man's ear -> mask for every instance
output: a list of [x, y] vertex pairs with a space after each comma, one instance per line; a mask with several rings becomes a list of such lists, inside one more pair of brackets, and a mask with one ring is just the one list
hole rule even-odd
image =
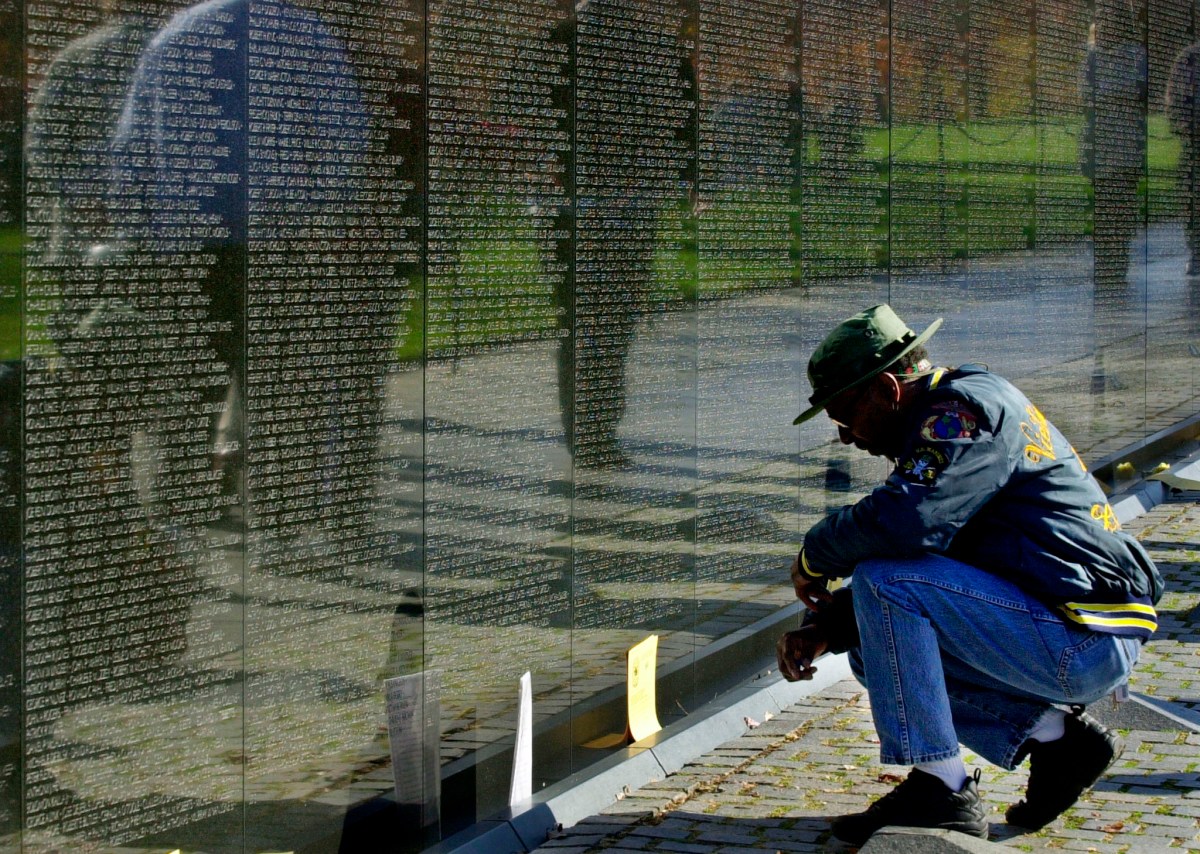
[[896, 375], [890, 372], [883, 372], [882, 374], [884, 387], [889, 401], [895, 404], [899, 404], [903, 396], [902, 385]]

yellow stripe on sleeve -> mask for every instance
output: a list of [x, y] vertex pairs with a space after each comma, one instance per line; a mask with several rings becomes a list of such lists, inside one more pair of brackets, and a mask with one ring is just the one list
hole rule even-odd
[[1157, 614], [1153, 606], [1140, 603], [1101, 604], [1068, 602], [1063, 606], [1070, 609], [1094, 612], [1132, 612], [1155, 615]]
[[1119, 628], [1130, 628], [1141, 629], [1151, 632], [1157, 631], [1157, 622], [1133, 618], [1098, 618], [1066, 612], [1068, 618], [1085, 626]]
[[[1075, 612], [1070, 605], [1062, 605], [1062, 613], [1067, 615], [1067, 618], [1085, 626], [1092, 626], [1098, 629], [1137, 629], [1152, 633], [1158, 630], [1158, 620], [1153, 608], [1134, 603], [1127, 605], [1106, 605], [1102, 606], [1090, 605], [1084, 606], [1089, 613], [1095, 611], [1116, 614], [1130, 614], [1129, 617], [1104, 617], [1100, 614]], [[1146, 614], [1146, 618], [1136, 617], [1132, 614]]]
[[813, 578], [823, 578], [822, 574], [812, 570], [808, 562], [807, 557], [803, 549], [800, 551], [800, 559], [801, 567], [807, 575]]

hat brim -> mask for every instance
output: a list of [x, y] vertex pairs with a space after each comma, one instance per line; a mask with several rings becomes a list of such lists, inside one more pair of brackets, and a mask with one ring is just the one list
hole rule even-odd
[[943, 319], [938, 317], [920, 334], [901, 350], [891, 359], [868, 373], [843, 387], [826, 395], [803, 412], [793, 421], [793, 425], [798, 425], [809, 420], [822, 411], [829, 402], [841, 394], [853, 388], [885, 371], [914, 349], [929, 339], [942, 325]]

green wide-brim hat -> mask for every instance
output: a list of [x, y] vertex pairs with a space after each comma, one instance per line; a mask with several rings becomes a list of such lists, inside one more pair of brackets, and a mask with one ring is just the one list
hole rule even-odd
[[887, 304], [880, 304], [852, 316], [837, 326], [815, 350], [808, 364], [808, 374], [813, 393], [809, 399], [812, 405], [795, 419], [794, 424], [803, 423], [822, 411], [833, 398], [881, 373], [931, 337], [942, 324], [942, 318], [937, 318], [919, 336], [907, 326]]

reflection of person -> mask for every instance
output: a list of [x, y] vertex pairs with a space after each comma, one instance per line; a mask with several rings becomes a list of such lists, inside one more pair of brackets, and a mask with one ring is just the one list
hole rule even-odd
[[[259, 394], [256, 417], [272, 423], [272, 433], [306, 433], [302, 448], [285, 449], [281, 440], [264, 440], [258, 472], [266, 481], [306, 484], [299, 499], [254, 507], [268, 525], [287, 516], [334, 532], [367, 514], [345, 512], [368, 491], [381, 381], [394, 328], [386, 267], [367, 278], [364, 257], [381, 256], [394, 233], [369, 206], [370, 118], [344, 47], [315, 13], [293, 3], [210, 0], [180, 11], [149, 44], [136, 70], [117, 132], [117, 194], [128, 245], [157, 269], [158, 285], [203, 307], [209, 357], [200, 346], [193, 357], [208, 370], [223, 369], [232, 388], [210, 383], [208, 407], [229, 416], [238, 394]], [[289, 403], [279, 378], [290, 374], [303, 384], [303, 409]], [[236, 469], [238, 439], [216, 434], [218, 449]], [[299, 45], [292, 56], [264, 49], [272, 40]], [[237, 489], [237, 475], [232, 473], [224, 488]]]
[[[207, 454], [218, 451], [213, 461], [222, 466], [232, 438], [218, 434], [218, 424], [233, 415], [245, 386], [244, 336], [246, 194], [245, 185], [245, 46], [246, 12], [235, 3], [207, 2], [181, 10], [151, 39], [138, 62], [114, 135], [111, 203], [115, 249], [142, 269], [147, 291], [159, 298], [181, 292], [204, 308], [201, 327], [215, 358], [203, 359], [199, 346], [182, 358], [196, 361], [195, 371], [224, 373], [223, 381], [211, 377], [201, 391], [204, 404], [211, 411]], [[223, 492], [236, 493], [238, 473], [228, 467]], [[187, 127], [203, 117], [202, 133]], [[191, 294], [193, 282], [199, 286], [199, 299]]]
[[[1122, 1], [1097, 3], [1096, 20], [1090, 31], [1082, 85], [1086, 121], [1080, 143], [1083, 172], [1094, 182], [1094, 299], [1095, 321], [1099, 329], [1115, 324], [1119, 328], [1124, 314], [1130, 309], [1131, 290], [1128, 277], [1131, 245], [1141, 219], [1138, 188], [1145, 173], [1146, 129], [1147, 61], [1138, 18]], [[1101, 338], [1107, 343], [1112, 336], [1102, 331]]]
[[[125, 0], [101, 3], [107, 19], [101, 27], [67, 45], [54, 59], [32, 98], [26, 145], [31, 205], [42, 228], [35, 231], [31, 246], [31, 265], [40, 270], [54, 269], [57, 276], [68, 276], [82, 267], [104, 246], [114, 239], [108, 208], [107, 188], [112, 176], [111, 146], [124, 101], [124, 96], [145, 43], [153, 34], [161, 4]], [[59, 319], [73, 326], [81, 317]], [[95, 266], [81, 274], [96, 278]]]
[[[819, 346], [809, 362], [813, 406], [796, 419], [798, 423], [825, 409], [844, 442], [896, 463], [886, 482], [856, 504], [833, 513], [808, 532], [791, 574], [797, 594], [812, 610], [805, 626], [780, 638], [779, 667], [789, 680], [811, 678], [813, 657], [828, 649], [850, 649], [853, 672], [867, 687], [884, 763], [916, 766], [905, 781], [866, 811], [834, 820], [834, 835], [858, 845], [885, 824], [941, 827], [985, 837], [988, 824], [975, 779], [967, 778], [959, 742], [996, 765], [1012, 770], [1028, 755], [1032, 765], [1026, 797], [1006, 813], [1009, 823], [1037, 829], [1051, 821], [1097, 780], [1122, 750], [1117, 737], [1082, 712], [1082, 707], [1124, 684], [1143, 642], [1157, 626], [1153, 604], [1162, 593], [1162, 581], [1142, 546], [1122, 532], [1103, 493], [1061, 434], [1017, 388], [981, 367], [933, 368], [922, 346], [941, 321], [917, 336], [884, 304], [844, 320]], [[825, 582], [854, 572], [851, 587], [829, 594]], [[1069, 715], [1055, 704], [1071, 704]]]
[[1181, 149], [1179, 168], [1179, 179], [1185, 194], [1185, 230], [1188, 255], [1186, 271], [1189, 276], [1200, 275], [1200, 207], [1197, 203], [1200, 189], [1200, 111], [1200, 43], [1195, 43], [1184, 49], [1174, 62], [1169, 76], [1166, 97], [1167, 113], [1171, 128], [1180, 137]]
[[[196, 584], [187, 520], [153, 499], [166, 477], [145, 451], [151, 441], [177, 450], [185, 445], [170, 421], [161, 418], [162, 392], [154, 386], [154, 358], [165, 353], [167, 328], [138, 310], [146, 305], [134, 271], [117, 261], [107, 201], [113, 161], [110, 148], [133, 69], [163, 7], [157, 2], [132, 4], [102, 2], [103, 24], [58, 52], [33, 95], [26, 142], [30, 223], [27, 286], [38, 301], [51, 307], [44, 319], [54, 353], [25, 360], [30, 443], [51, 448], [70, 481], [62, 485], [39, 469], [26, 479], [32, 518], [26, 532], [27, 574], [53, 589], [61, 608], [47, 608], [40, 624], [54, 626], [55, 639], [44, 633], [29, 639], [31, 653], [48, 642], [65, 644], [54, 665], [70, 676], [65, 690], [40, 707], [47, 716], [64, 703], [114, 696], [136, 699], [158, 689], [186, 645], [186, 625]], [[32, 667], [27, 679], [44, 686], [60, 676]], [[60, 420], [78, 422], [81, 429], [66, 431], [49, 426]], [[155, 621], [147, 621], [145, 608], [154, 609]]]
[[[659, 214], [676, 200], [682, 166], [674, 144], [684, 136], [690, 115], [646, 94], [677, 91], [688, 73], [686, 55], [670, 15], [646, 15], [646, 0], [586, 0], [576, 4], [575, 33], [579, 60], [563, 75], [576, 83], [560, 90], [560, 102], [574, 104], [576, 144], [566, 155], [565, 175], [580, 175], [572, 188], [578, 195], [575, 210], [562, 209], [555, 229], [574, 238], [558, 242], [558, 257], [569, 272], [560, 281], [556, 296], [562, 333], [558, 356], [558, 387], [563, 426], [576, 466], [588, 468], [618, 467], [627, 461], [618, 443], [618, 428], [626, 409], [626, 366], [639, 318], [646, 311], [652, 286]], [[595, 59], [605, 52], [605, 32], [617, 22], [635, 17], [658, 29], [655, 48], [640, 47], [638, 75]], [[555, 34], [569, 44], [573, 37], [564, 25]]]
[[17, 360], [0, 360], [0, 838], [19, 831], [22, 812], [22, 752], [21, 735], [22, 683], [20, 669], [21, 660], [22, 606], [20, 562], [21, 525], [19, 496], [23, 494], [21, 408], [23, 381], [21, 362]]

